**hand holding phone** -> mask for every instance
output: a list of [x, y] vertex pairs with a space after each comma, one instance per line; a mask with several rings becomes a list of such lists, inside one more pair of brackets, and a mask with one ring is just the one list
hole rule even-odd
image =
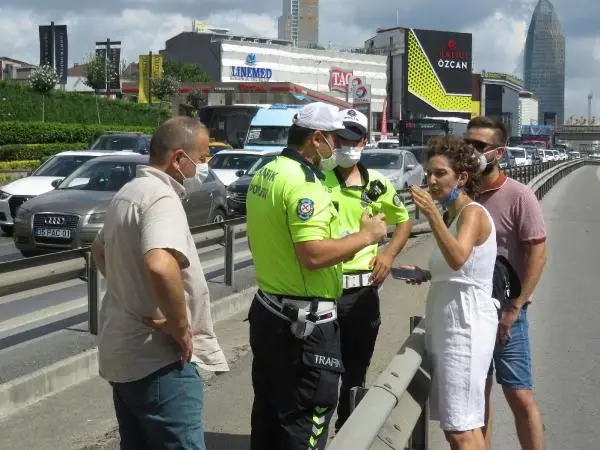
[[431, 279], [431, 275], [429, 271], [421, 269], [416, 266], [408, 266], [400, 266], [396, 268], [392, 268], [391, 271], [393, 278], [397, 279], [404, 280], [411, 284], [420, 284], [423, 282], [429, 281]]

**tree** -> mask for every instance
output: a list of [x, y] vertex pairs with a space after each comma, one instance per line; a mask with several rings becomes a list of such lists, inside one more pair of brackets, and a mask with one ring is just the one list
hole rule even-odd
[[59, 76], [54, 68], [48, 65], [43, 65], [32, 71], [28, 80], [30, 87], [41, 95], [42, 99], [42, 122], [45, 122], [45, 96], [54, 89], [59, 80]]
[[171, 75], [163, 74], [162, 78], [154, 79], [153, 78], [151, 87], [152, 95], [156, 97], [161, 101], [165, 99], [178, 93], [181, 84], [178, 79]]
[[109, 59], [108, 62], [106, 57], [97, 55], [90, 55], [85, 64], [84, 71], [86, 79], [85, 84], [96, 91], [106, 88], [107, 82], [107, 78], [109, 83], [118, 79], [118, 69], [113, 67]]
[[210, 82], [211, 78], [201, 65], [192, 63], [184, 63], [175, 61], [163, 60], [163, 70], [165, 75], [169, 75], [183, 83], [202, 82]]

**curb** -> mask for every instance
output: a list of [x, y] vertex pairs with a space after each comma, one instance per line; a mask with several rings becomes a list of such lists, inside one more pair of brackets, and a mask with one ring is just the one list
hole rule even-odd
[[[38, 370], [32, 373], [15, 379], [0, 385], [0, 419], [4, 418], [51, 395], [58, 393], [74, 385], [88, 380], [98, 375], [98, 351], [96, 347], [81, 354], [70, 357]], [[244, 310], [248, 309], [250, 305], [257, 287], [254, 285], [211, 303], [211, 313], [214, 324], [227, 319]], [[411, 237], [415, 237], [431, 231], [427, 222], [414, 225]]]

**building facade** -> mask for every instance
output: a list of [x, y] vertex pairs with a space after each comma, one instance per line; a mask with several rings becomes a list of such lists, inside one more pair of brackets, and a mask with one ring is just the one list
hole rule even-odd
[[393, 129], [395, 124], [401, 119], [402, 113], [402, 102], [404, 86], [405, 34], [406, 29], [397, 27], [395, 28], [385, 29], [381, 28], [377, 30], [376, 35], [365, 41], [364, 46], [366, 53], [384, 56], [387, 58], [387, 110], [388, 129]]
[[561, 25], [553, 5], [549, 0], [539, 0], [533, 14], [526, 38], [524, 61], [524, 73], [525, 89], [535, 94], [539, 101], [539, 108], [538, 123], [556, 126], [563, 124], [565, 119], [564, 111], [565, 93], [565, 40]]
[[515, 136], [520, 135], [521, 125], [521, 116], [520, 93], [523, 89], [523, 81], [518, 78], [508, 74], [483, 71], [481, 76], [482, 80], [481, 101], [481, 110], [482, 114], [500, 121], [504, 123], [510, 136]]
[[[314, 49], [295, 47], [291, 41], [284, 41], [224, 35], [212, 35], [208, 33], [185, 32], [168, 40], [165, 49], [161, 53], [166, 60], [200, 64], [208, 73], [214, 83], [240, 83], [246, 85], [266, 83], [290, 83], [301, 87], [306, 92], [311, 92], [311, 99], [317, 98], [319, 93], [343, 102], [360, 103], [355, 106], [370, 115], [372, 125], [379, 123], [387, 88], [387, 60], [385, 56], [346, 51]], [[246, 97], [236, 96], [238, 103], [256, 103], [256, 95]]]
[[278, 25], [278, 35], [279, 39], [292, 41], [296, 46], [303, 47], [317, 47], [319, 40], [319, 0], [283, 0], [282, 9], [282, 14], [279, 18]]
[[27, 80], [30, 74], [37, 66], [29, 63], [11, 58], [5, 57], [0, 57], [0, 80]]
[[521, 126], [534, 125], [538, 125], [539, 111], [539, 103], [534, 93], [526, 91], [519, 92], [520, 112], [520, 116]]

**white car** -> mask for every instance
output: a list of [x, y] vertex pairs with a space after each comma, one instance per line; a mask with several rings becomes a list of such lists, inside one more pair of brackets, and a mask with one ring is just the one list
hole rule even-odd
[[113, 153], [113, 151], [97, 151], [85, 150], [83, 151], [65, 151], [52, 156], [28, 176], [14, 181], [0, 188], [0, 229], [7, 234], [11, 234], [12, 232], [17, 209], [29, 199], [53, 190], [56, 185], [84, 163], [93, 158]]
[[247, 150], [242, 149], [238, 150], [223, 150], [214, 155], [210, 160], [208, 164], [215, 174], [224, 185], [228, 186], [235, 181], [255, 164], [259, 160], [261, 156], [268, 154], [278, 154], [281, 150]]
[[532, 165], [532, 155], [526, 149], [519, 147], [506, 147], [510, 152], [511, 156], [514, 156], [515, 162], [518, 167], [523, 166]]
[[422, 165], [418, 163], [414, 155], [409, 151], [397, 149], [376, 149], [374, 150], [363, 150], [360, 161], [366, 168], [377, 170], [388, 178], [396, 190], [404, 189], [414, 185], [421, 185], [425, 177], [425, 171]]

